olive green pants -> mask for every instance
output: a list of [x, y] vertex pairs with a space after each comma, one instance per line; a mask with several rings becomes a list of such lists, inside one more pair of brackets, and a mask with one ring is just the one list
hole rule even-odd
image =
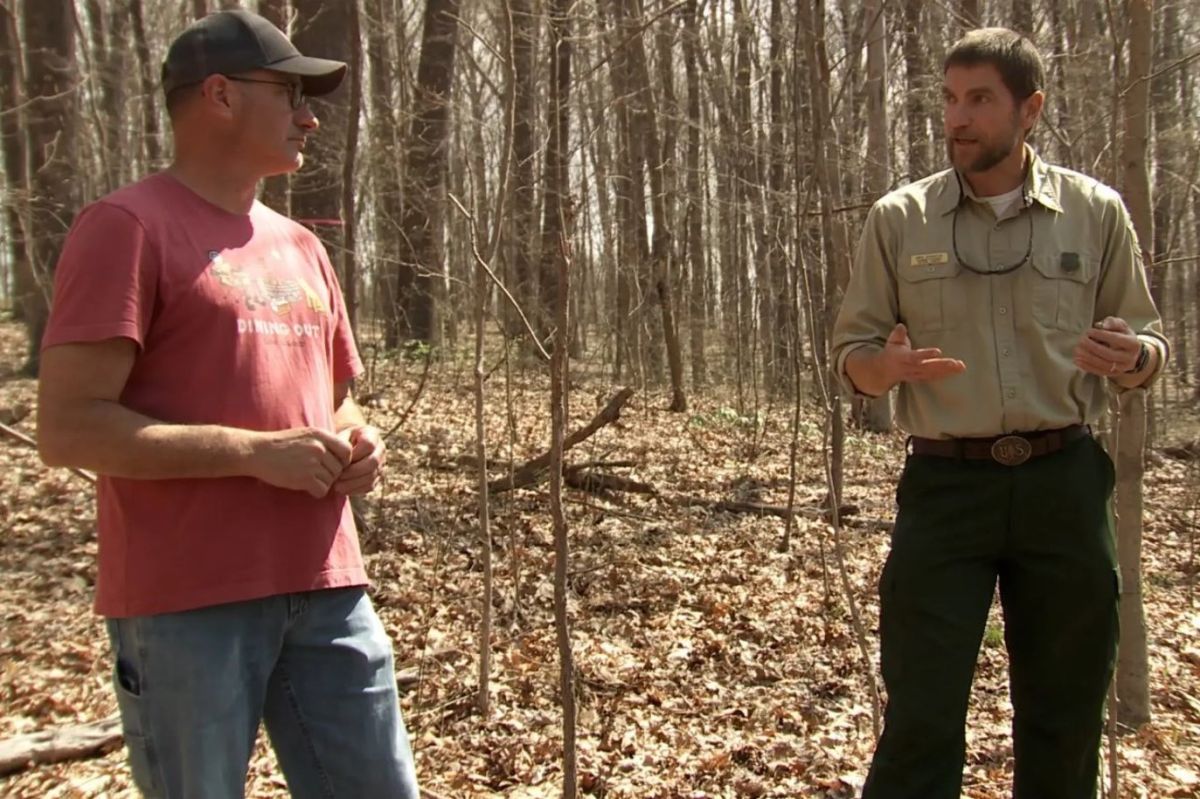
[[1014, 718], [1014, 799], [1094, 799], [1103, 708], [1116, 654], [1118, 577], [1109, 501], [1114, 484], [1113, 464], [1094, 438], [1084, 437], [1055, 452], [1012, 468], [990, 461], [912, 455], [908, 458], [897, 493], [898, 513], [890, 551], [880, 582], [882, 671], [888, 695], [885, 724], [864, 790], [864, 799], [959, 799], [965, 752], [965, 718], [977, 656], [997, 581], [1003, 606]]

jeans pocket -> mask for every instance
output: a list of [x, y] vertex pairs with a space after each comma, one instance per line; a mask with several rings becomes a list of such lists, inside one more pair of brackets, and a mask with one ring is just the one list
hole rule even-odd
[[[127, 653], [116, 651], [114, 655], [113, 685], [122, 723], [122, 729], [131, 773], [138, 789], [148, 799], [153, 799], [164, 795], [153, 746], [144, 726], [143, 682], [137, 666]], [[121, 649], [120, 637], [114, 637], [114, 648]]]
[[162, 787], [151, 741], [143, 731], [141, 719], [140, 696], [127, 688], [124, 681], [128, 678], [122, 674], [122, 663], [118, 661], [114, 683], [122, 722], [123, 732], [130, 770], [136, 786], [147, 799], [163, 796]]

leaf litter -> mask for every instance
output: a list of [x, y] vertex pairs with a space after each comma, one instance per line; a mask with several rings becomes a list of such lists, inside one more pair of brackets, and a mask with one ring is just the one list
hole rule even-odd
[[[870, 700], [831, 553], [832, 533], [819, 516], [797, 517], [790, 552], [778, 552], [784, 520], [671, 505], [651, 495], [566, 491], [571, 540], [570, 612], [577, 679], [580, 794], [611, 799], [705, 799], [709, 797], [853, 797], [861, 790], [873, 746]], [[490, 715], [475, 710], [482, 588], [474, 473], [454, 458], [475, 453], [470, 371], [464, 363], [436, 364], [413, 413], [391, 442], [385, 483], [364, 502], [362, 539], [375, 603], [395, 645], [404, 709], [423, 787], [440, 797], [548, 798], [561, 796], [561, 725], [552, 596], [553, 547], [545, 485], [494, 496], [491, 509], [495, 574]], [[0, 738], [108, 717], [116, 712], [104, 626], [89, 610], [96, 569], [92, 487], [64, 470], [46, 470], [30, 448], [5, 439], [0, 484]], [[1200, 610], [1194, 596], [1193, 530], [1200, 489], [1197, 467], [1159, 456], [1146, 473], [1145, 591], [1154, 721], [1118, 742], [1123, 797], [1193, 797], [1200, 794]], [[664, 395], [639, 392], [618, 420], [567, 454], [569, 461], [633, 461], [622, 476], [650, 483], [662, 493], [787, 504], [790, 409], [781, 405], [762, 413], [735, 411], [735, 399], [717, 388], [695, 398], [689, 414], [668, 414]], [[851, 432], [847, 441], [845, 502], [859, 508], [843, 532], [849, 577], [869, 631], [874, 668], [878, 657], [876, 583], [887, 549], [895, 479], [903, 463], [903, 437]], [[976, 799], [1008, 797], [1012, 775], [1011, 711], [999, 617], [993, 609], [975, 680], [969, 716], [963, 795]], [[524, 373], [513, 387], [510, 413], [499, 372], [488, 386], [487, 425], [492, 478], [548, 447], [548, 388], [543, 378]], [[9, 797], [135, 797], [120, 748], [103, 756], [35, 767], [0, 779], [0, 794]], [[419, 381], [420, 365], [378, 357], [369, 379], [368, 418], [385, 431], [400, 417]], [[802, 427], [796, 504], [816, 508], [825, 494], [820, 413], [807, 407]], [[0, 324], [0, 409], [35, 406], [36, 385], [15, 373], [26, 346], [20, 326]], [[287, 797], [286, 783], [261, 735], [246, 782], [249, 797]], [[579, 370], [571, 394], [571, 428], [588, 421], [615, 389]], [[33, 414], [14, 425], [33, 436]]]

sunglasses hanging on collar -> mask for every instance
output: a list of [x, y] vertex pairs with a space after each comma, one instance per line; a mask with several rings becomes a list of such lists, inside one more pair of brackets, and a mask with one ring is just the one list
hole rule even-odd
[[[1028, 244], [1024, 256], [1017, 262], [1009, 266], [998, 269], [980, 269], [970, 264], [960, 255], [957, 245], [957, 221], [960, 210], [966, 200], [961, 177], [955, 168], [954, 173], [958, 182], [959, 198], [953, 210], [952, 229], [952, 243], [954, 256], [959, 264], [964, 268], [973, 273], [988, 276], [1002, 275], [1013, 272], [1030, 260], [1032, 253], [1033, 227], [1033, 217], [1031, 213], [1025, 214], [1028, 221]], [[1021, 185], [1021, 204], [1022, 210], [1028, 209], [1029, 204], [1025, 188], [1026, 182], [1023, 178]]]

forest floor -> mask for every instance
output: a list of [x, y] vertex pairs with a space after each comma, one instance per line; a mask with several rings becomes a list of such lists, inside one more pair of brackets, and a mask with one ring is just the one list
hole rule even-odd
[[[783, 520], [680, 506], [680, 496], [787, 504], [791, 409], [780, 405], [739, 412], [731, 390], [710, 390], [685, 414], [668, 413], [663, 392], [637, 393], [621, 418], [569, 453], [568, 461], [633, 462], [615, 472], [655, 486], [657, 494], [566, 492], [570, 531], [572, 640], [578, 677], [581, 792], [589, 796], [652, 799], [716, 797], [852, 797], [862, 786], [873, 746], [871, 700], [844, 595], [829, 526], [814, 515], [799, 518], [788, 553], [779, 552]], [[482, 578], [473, 471], [454, 460], [473, 453], [474, 426], [470, 371], [465, 362], [436, 364], [411, 415], [391, 441], [385, 484], [366, 501], [363, 540], [376, 606], [394, 640], [405, 710], [423, 786], [438, 797], [561, 797], [561, 747], [557, 652], [552, 615], [553, 545], [546, 486], [498, 495], [492, 505], [496, 586], [490, 715], [475, 711]], [[43, 467], [32, 450], [5, 438], [0, 452], [0, 738], [106, 718], [115, 712], [104, 626], [90, 610], [96, 548], [92, 488], [75, 474]], [[1152, 722], [1118, 738], [1121, 797], [1200, 797], [1200, 613], [1195, 594], [1194, 529], [1200, 474], [1184, 462], [1155, 456], [1146, 477], [1145, 598], [1150, 641]], [[846, 575], [867, 631], [872, 667], [877, 670], [877, 580], [887, 549], [895, 480], [903, 460], [903, 438], [848, 433], [844, 502], [858, 507], [843, 533]], [[964, 795], [977, 799], [1008, 797], [1012, 771], [1011, 718], [1001, 624], [994, 608], [979, 659], [969, 718]], [[488, 382], [490, 458], [521, 463], [548, 443], [548, 392], [541, 376], [516, 375], [507, 402], [503, 367]], [[122, 749], [101, 756], [32, 768], [0, 779], [4, 797], [133, 797]], [[385, 430], [396, 424], [421, 381], [418, 363], [376, 363], [361, 390], [372, 422]], [[815, 510], [825, 495], [821, 415], [808, 409], [801, 423], [796, 504]], [[25, 347], [21, 328], [0, 324], [0, 412], [33, 408], [36, 386], [15, 374]], [[572, 386], [572, 429], [590, 419], [616, 390], [606, 379], [579, 371]], [[249, 797], [286, 797], [285, 783], [261, 738], [246, 790]], [[32, 413], [15, 427], [34, 435]]]

